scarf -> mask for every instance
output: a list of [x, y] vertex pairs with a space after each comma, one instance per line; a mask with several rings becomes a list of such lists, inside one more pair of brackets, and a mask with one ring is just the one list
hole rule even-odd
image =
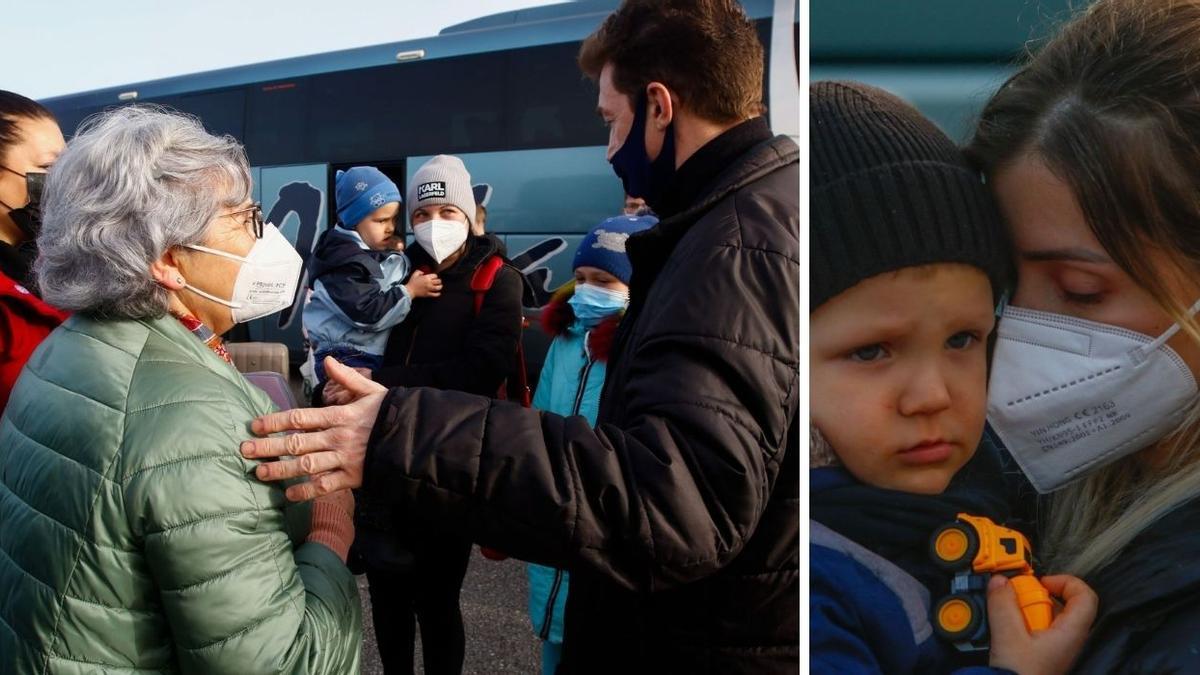
[[232, 360], [224, 344], [223, 340], [197, 318], [190, 314], [171, 312], [173, 316], [186, 328], [219, 357], [228, 364], [233, 365]]

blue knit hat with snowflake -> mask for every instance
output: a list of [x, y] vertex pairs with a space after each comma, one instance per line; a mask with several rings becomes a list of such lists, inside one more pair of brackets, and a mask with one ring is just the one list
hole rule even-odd
[[358, 166], [344, 171], [338, 170], [335, 177], [335, 196], [338, 220], [338, 226], [353, 231], [356, 225], [377, 209], [391, 202], [402, 203], [401, 195], [396, 184], [378, 169], [370, 166]]
[[631, 273], [631, 264], [626, 252], [626, 240], [633, 234], [649, 229], [657, 223], [658, 219], [652, 216], [617, 216], [605, 220], [595, 227], [585, 236], [575, 254], [573, 265], [573, 270], [583, 266], [594, 267], [605, 271], [628, 285]]

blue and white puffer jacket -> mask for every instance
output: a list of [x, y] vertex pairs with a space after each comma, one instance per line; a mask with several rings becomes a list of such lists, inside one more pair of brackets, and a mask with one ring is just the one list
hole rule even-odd
[[381, 357], [386, 347], [390, 329], [404, 320], [410, 312], [412, 299], [403, 283], [410, 275], [411, 265], [406, 255], [395, 251], [376, 251], [368, 248], [356, 231], [330, 227], [322, 236], [309, 263], [309, 282], [313, 292], [303, 312], [303, 325], [314, 352], [327, 351], [336, 347], [345, 347]]

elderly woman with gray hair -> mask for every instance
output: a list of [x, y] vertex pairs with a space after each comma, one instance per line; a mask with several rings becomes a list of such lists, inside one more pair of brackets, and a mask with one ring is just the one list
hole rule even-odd
[[283, 489], [254, 479], [255, 462], [242, 460], [237, 445], [250, 436], [248, 421], [272, 409], [268, 399], [234, 370], [217, 337], [236, 323], [277, 311], [290, 304], [298, 280], [300, 257], [250, 201], [251, 181], [245, 152], [233, 138], [208, 135], [196, 119], [146, 107], [126, 107], [91, 118], [69, 144], [46, 181], [37, 273], [47, 301], [75, 313], [37, 349], [16, 383], [0, 431], [0, 672], [358, 673], [362, 617], [355, 582], [343, 562], [353, 533], [349, 495], [314, 505], [309, 522], [286, 517]]

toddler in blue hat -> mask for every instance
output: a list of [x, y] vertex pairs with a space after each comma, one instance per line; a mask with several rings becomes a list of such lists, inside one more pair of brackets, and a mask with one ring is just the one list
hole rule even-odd
[[401, 198], [397, 185], [375, 167], [361, 166], [337, 172], [335, 192], [338, 219], [337, 226], [325, 231], [309, 262], [311, 297], [303, 312], [303, 324], [315, 355], [315, 372], [320, 383], [325, 381], [323, 362], [325, 356], [332, 356], [345, 365], [370, 370], [380, 367], [390, 329], [407, 318], [413, 298], [439, 296], [443, 285], [437, 275], [413, 271], [404, 250], [404, 217], [400, 210]]

